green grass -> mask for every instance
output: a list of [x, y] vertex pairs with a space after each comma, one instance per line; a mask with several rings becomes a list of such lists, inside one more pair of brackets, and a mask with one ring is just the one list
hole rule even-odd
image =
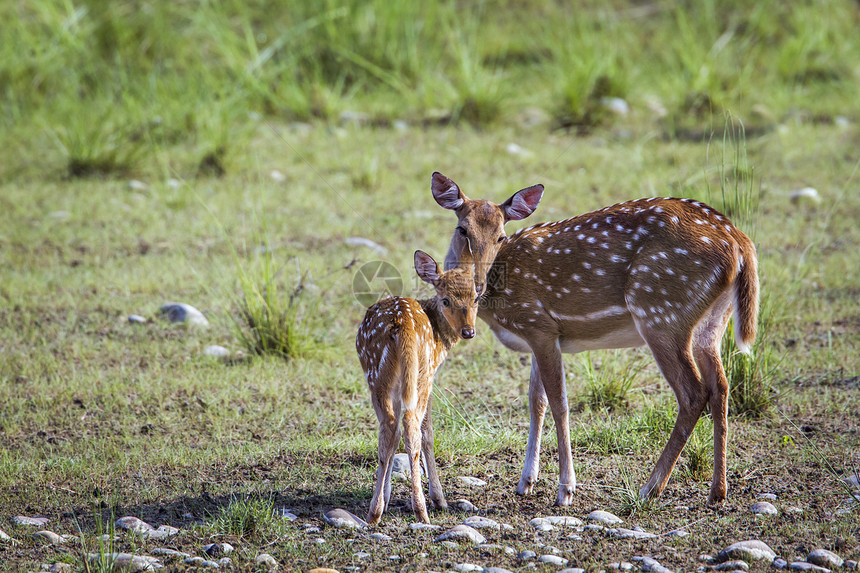
[[[711, 421], [700, 421], [658, 506], [628, 506], [630, 523], [658, 533], [693, 521], [700, 524], [664, 564], [678, 571], [698, 567], [696, 557], [742, 538], [763, 538], [785, 557], [803, 546], [827, 546], [857, 558], [856, 515], [835, 516], [846, 494], [835, 478], [860, 465], [853, 424], [858, 416], [860, 353], [858, 152], [856, 7], [850, 2], [583, 3], [575, 9], [544, 0], [477, 3], [298, 2], [278, 9], [263, 2], [174, 3], [39, 2], [0, 5], [4, 25], [0, 40], [0, 269], [0, 520], [22, 513], [50, 515], [55, 532], [80, 534], [90, 550], [113, 517], [135, 515], [184, 529], [171, 546], [196, 551], [218, 534], [238, 543], [237, 569], [250, 569], [254, 555], [265, 550], [289, 567], [347, 566], [364, 539], [324, 530], [329, 543], [319, 547], [299, 528], [334, 506], [365, 513], [376, 467], [377, 424], [354, 349], [355, 330], [365, 311], [352, 294], [353, 273], [364, 263], [383, 259], [399, 270], [407, 296], [428, 294], [413, 278], [412, 253], [417, 247], [442, 257], [455, 220], [432, 201], [427, 178], [436, 169], [456, 179], [468, 196], [501, 200], [528, 184], [544, 183], [547, 191], [533, 219], [508, 224], [507, 232], [642, 196], [688, 195], [713, 203], [756, 240], [760, 261], [763, 318], [751, 363], [727, 346], [724, 354], [734, 391], [728, 457], [729, 501], [717, 514], [704, 509], [711, 467]], [[581, 486], [570, 509], [551, 508], [557, 486], [555, 430], [547, 421], [539, 482], [529, 499], [512, 495], [521, 468], [528, 424], [528, 361], [502, 347], [481, 322], [477, 339], [456, 345], [435, 381], [433, 414], [442, 481], [450, 500], [463, 496], [524, 532], [536, 514], [561, 510], [580, 517], [597, 508], [619, 508], [642, 484], [669, 436], [675, 416], [674, 395], [647, 354], [624, 350], [566, 358], [574, 460]], [[439, 547], [429, 538], [401, 534], [412, 518], [401, 483], [381, 529], [394, 537], [390, 553], [374, 552], [367, 569], [391, 570], [387, 555], [412, 549], [429, 555], [415, 566], [438, 570], [467, 560], [514, 568], [517, 562]], [[0, 545], [0, 560], [21, 572], [77, 553], [84, 541], [63, 556], [15, 531], [21, 545]], [[580, 544], [561, 536], [547, 540], [594, 569], [631, 555], [602, 536]], [[806, 510], [772, 528], [747, 518], [746, 508], [764, 490]], [[189, 302], [207, 314], [209, 329], [184, 329], [158, 319], [158, 307], [169, 301]], [[241, 508], [257, 499], [298, 511], [301, 520], [276, 536], [239, 533], [265, 525], [266, 507]], [[213, 343], [253, 358], [223, 363], [202, 354]], [[819, 190], [821, 203], [791, 203], [788, 192], [810, 185]], [[631, 107], [627, 116], [607, 115], [602, 96], [623, 97]], [[474, 474], [491, 482], [485, 490], [463, 490], [454, 477]], [[155, 544], [122, 537], [115, 550], [149, 552]], [[386, 255], [345, 242], [350, 237], [367, 237], [387, 249]], [[793, 425], [808, 427], [813, 446], [802, 446]], [[460, 514], [433, 514], [434, 522], [452, 526]], [[492, 540], [532, 549], [516, 536]], [[129, 324], [131, 313], [152, 318], [145, 324]], [[689, 507], [682, 518], [662, 507]], [[265, 323], [275, 339], [256, 337]]]

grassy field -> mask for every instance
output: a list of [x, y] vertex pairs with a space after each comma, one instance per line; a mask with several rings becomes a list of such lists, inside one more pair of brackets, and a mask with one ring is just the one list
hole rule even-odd
[[[323, 528], [324, 545], [302, 529], [334, 506], [365, 515], [376, 465], [376, 422], [352, 342], [365, 307], [355, 300], [354, 279], [362, 264], [383, 260], [400, 272], [404, 295], [427, 295], [410, 266], [415, 248], [443, 258], [455, 221], [430, 195], [430, 174], [437, 169], [456, 180], [467, 195], [501, 201], [519, 188], [542, 182], [547, 190], [535, 215], [506, 229], [571, 216], [627, 199], [656, 195], [697, 197], [727, 211], [758, 245], [763, 303], [757, 386], [768, 400], [762, 411], [737, 411], [730, 420], [729, 501], [719, 509], [705, 507], [710, 476], [711, 420], [702, 419], [661, 499], [644, 505], [632, 501], [668, 437], [675, 411], [674, 397], [647, 352], [635, 349], [566, 357], [575, 466], [581, 484], [572, 508], [553, 508], [557, 476], [555, 431], [545, 431], [541, 478], [533, 497], [515, 496], [528, 427], [528, 361], [502, 347], [479, 322], [477, 339], [456, 346], [436, 380], [433, 412], [442, 481], [449, 500], [465, 497], [487, 515], [515, 529], [487, 536], [495, 543], [534, 551], [538, 539], [527, 524], [535, 516], [609, 510], [656, 534], [686, 526], [689, 537], [636, 542], [585, 534], [583, 542], [558, 531], [540, 537], [577, 566], [595, 571], [635, 555], [651, 555], [673, 570], [694, 570], [699, 556], [743, 539], [762, 539], [789, 562], [820, 546], [851, 559], [860, 559], [860, 511], [841, 482], [860, 467], [860, 143], [858, 7], [846, 1], [583, 2], [573, 6], [542, 0], [474, 3], [292, 2], [289, 7], [261, 2], [36, 2], [0, 5], [0, 207], [0, 527], [19, 541], [0, 543], [0, 569], [26, 572], [60, 560], [80, 570], [113, 519], [127, 514], [183, 529], [166, 543], [121, 536], [116, 549], [143, 554], [160, 544], [197, 554], [205, 543], [226, 540], [236, 546], [235, 569], [253, 571], [255, 555], [270, 552], [286, 570], [354, 566], [364, 570], [444, 570], [464, 561], [516, 569], [525, 566], [511, 555], [449, 549], [409, 530], [408, 489], [398, 482], [379, 530], [394, 538], [389, 543]], [[293, 356], [259, 355], [243, 345], [242, 306], [262, 292], [287, 313]], [[238, 531], [224, 513], [243, 499], [300, 516], [293, 525], [272, 518]], [[47, 545], [8, 523], [16, 515], [47, 515], [50, 530], [79, 537], [65, 546]], [[172, 301], [191, 303], [208, 317], [209, 328], [176, 326], [158, 317], [159, 306]], [[747, 511], [760, 493], [777, 493], [780, 515], [762, 520]], [[202, 352], [213, 343], [229, 348], [235, 360], [216, 360]], [[490, 483], [478, 491], [457, 484], [458, 475], [474, 475]], [[463, 513], [431, 514], [434, 524], [455, 525]], [[732, 196], [736, 188], [759, 205], [738, 209]], [[791, 199], [793, 190], [815, 187], [816, 198]], [[346, 240], [370, 238], [384, 253]], [[130, 313], [150, 319], [144, 324], [129, 324]]]

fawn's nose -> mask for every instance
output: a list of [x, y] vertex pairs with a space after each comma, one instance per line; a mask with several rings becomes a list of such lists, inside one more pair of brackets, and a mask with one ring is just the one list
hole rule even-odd
[[467, 326], [468, 327], [463, 327], [461, 331], [461, 335], [463, 339], [471, 339], [475, 337], [475, 330], [473, 327]]

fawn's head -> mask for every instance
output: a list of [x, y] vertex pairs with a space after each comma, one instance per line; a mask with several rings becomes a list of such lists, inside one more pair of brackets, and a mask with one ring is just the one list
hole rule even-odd
[[417, 250], [414, 255], [415, 270], [421, 279], [434, 287], [439, 305], [445, 319], [453, 330], [464, 339], [475, 338], [475, 325], [478, 303], [478, 298], [471, 264], [464, 267], [443, 271], [432, 257], [423, 251]]
[[508, 221], [523, 219], [528, 216], [537, 208], [544, 190], [543, 186], [538, 184], [518, 191], [502, 204], [497, 204], [484, 200], [471, 200], [466, 197], [455, 182], [438, 172], [434, 172], [431, 179], [431, 188], [434, 198], [441, 207], [455, 211], [458, 221], [445, 262], [445, 270], [459, 267], [474, 266], [474, 280], [478, 295], [483, 293], [487, 274], [505, 237], [504, 226]]

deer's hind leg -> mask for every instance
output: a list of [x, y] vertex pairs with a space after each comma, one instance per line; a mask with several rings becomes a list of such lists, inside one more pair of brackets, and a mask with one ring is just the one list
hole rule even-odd
[[399, 425], [400, 411], [400, 401], [392, 401], [388, 395], [382, 400], [377, 400], [375, 396], [373, 401], [379, 423], [379, 432], [378, 455], [379, 466], [376, 472], [376, 481], [368, 515], [367, 522], [372, 525], [377, 524], [390, 501], [391, 489], [391, 476], [393, 465], [393, 458], [401, 437]]
[[428, 397], [426, 411], [422, 425], [422, 451], [427, 472], [429, 485], [429, 490], [431, 503], [435, 509], [447, 509], [447, 504], [439, 477], [435, 458], [434, 447], [434, 437], [431, 414], [432, 397]]

